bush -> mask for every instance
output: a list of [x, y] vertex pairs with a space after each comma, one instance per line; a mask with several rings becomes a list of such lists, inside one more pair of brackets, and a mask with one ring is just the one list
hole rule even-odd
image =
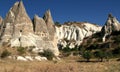
[[52, 60], [55, 56], [52, 51], [48, 49], [49, 50], [45, 50], [44, 53], [39, 53], [39, 55], [43, 55], [41, 56], [47, 57], [48, 60]]
[[113, 55], [118, 56], [120, 55], [120, 47], [118, 47], [112, 51]]
[[21, 56], [23, 54], [27, 51], [26, 50], [24, 47], [18, 47], [17, 50]]
[[85, 51], [82, 56], [84, 57], [82, 58], [85, 58], [88, 63], [92, 57], [92, 53], [89, 51]]
[[4, 58], [10, 56], [11, 54], [8, 50], [4, 50], [1, 54], [1, 58]]
[[105, 58], [107, 54], [104, 54], [106, 53], [101, 50], [99, 50], [94, 53], [95, 57], [97, 57], [99, 61], [100, 60], [102, 62], [104, 58]]

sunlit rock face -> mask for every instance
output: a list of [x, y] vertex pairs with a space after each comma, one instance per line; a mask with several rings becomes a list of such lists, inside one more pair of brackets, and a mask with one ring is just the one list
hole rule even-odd
[[58, 41], [58, 46], [60, 46], [61, 47], [62, 45], [62, 49], [64, 47], [66, 47], [66, 45], [69, 45], [70, 48], [74, 48], [76, 45], [79, 46], [85, 37], [89, 36], [97, 32], [101, 31], [101, 26], [96, 25], [94, 24], [88, 23], [82, 22], [84, 23], [80, 22], [82, 23], [78, 22], [70, 22], [68, 23], [60, 26], [56, 26], [56, 33]]
[[[1, 25], [0, 38], [0, 45], [2, 46], [6, 45], [12, 47], [23, 47], [28, 48], [33, 47], [35, 48], [32, 48], [32, 51], [36, 53], [41, 52], [45, 52], [43, 51], [48, 49], [51, 50], [54, 54], [54, 55], [58, 56], [59, 55], [59, 51], [57, 47], [57, 44], [54, 43], [55, 40], [54, 35], [55, 31], [52, 31], [52, 34], [51, 34], [47, 31], [50, 30], [51, 29], [54, 30], [54, 28], [51, 28], [52, 27], [53, 27], [54, 22], [52, 20], [51, 14], [49, 10], [45, 14], [44, 19], [37, 16], [35, 16], [33, 22], [31, 20], [27, 14], [24, 6], [22, 1], [18, 2], [16, 2], [10, 9]], [[49, 30], [49, 26], [50, 26], [50, 28]]]
[[42, 19], [44, 18], [42, 18], [37, 15], [35, 15], [33, 20], [34, 30], [35, 34], [39, 36], [44, 40], [48, 41], [49, 39], [49, 35], [47, 27], [45, 21]]
[[12, 6], [6, 16], [6, 18], [5, 18], [1, 27], [2, 27], [1, 30], [2, 28], [1, 37], [3, 42], [7, 42], [10, 41], [11, 37], [13, 39], [14, 38], [18, 38], [22, 35], [28, 35], [29, 33], [33, 33], [33, 26], [32, 22], [28, 16], [25, 9], [23, 4], [21, 0], [20, 2], [16, 2], [13, 6], [13, 8]]
[[118, 20], [110, 14], [109, 13], [108, 18], [104, 26], [103, 26], [101, 31], [103, 36], [103, 43], [105, 40], [106, 36], [110, 35], [111, 33], [116, 31], [120, 31], [120, 24]]
[[[59, 51], [57, 46], [57, 42], [55, 38], [55, 33], [54, 35], [55, 31], [53, 31], [51, 35], [49, 32], [50, 28], [48, 27], [46, 23], [44, 19], [36, 15], [35, 16], [33, 20], [34, 29], [35, 35], [39, 36], [42, 40], [43, 41], [39, 40], [36, 41], [38, 41], [37, 44], [38, 45], [37, 48], [33, 49], [36, 51], [38, 51], [44, 49], [48, 49], [52, 50], [55, 55], [58, 56], [59, 55]], [[50, 21], [48, 22], [47, 21], [48, 24], [50, 27], [53, 27], [53, 25], [54, 24], [50, 23], [54, 21]], [[51, 20], [53, 20], [48, 18], [48, 20], [46, 21]]]
[[44, 21], [45, 20], [49, 34], [49, 40], [53, 40], [55, 35], [55, 29], [54, 22], [52, 18], [50, 10], [47, 10], [43, 17]]
[[0, 17], [0, 26], [3, 20], [1, 16]]

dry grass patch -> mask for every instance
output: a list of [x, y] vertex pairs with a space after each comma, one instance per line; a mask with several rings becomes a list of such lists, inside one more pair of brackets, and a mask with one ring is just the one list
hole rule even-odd
[[120, 72], [120, 67], [119, 69], [120, 65], [120, 62], [114, 60], [109, 62], [87, 62], [89, 63], [85, 62], [78, 62], [71, 60], [72, 61], [68, 60], [69, 61], [65, 60], [62, 60], [57, 62], [51, 61], [39, 62], [35, 61], [31, 62], [23, 62], [19, 61], [7, 60], [1, 60], [0, 63], [0, 72]]

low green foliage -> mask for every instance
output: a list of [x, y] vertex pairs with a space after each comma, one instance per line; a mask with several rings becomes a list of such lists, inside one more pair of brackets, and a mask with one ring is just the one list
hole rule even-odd
[[42, 53], [39, 53], [39, 55], [41, 55], [45, 57], [47, 57], [48, 60], [53, 60], [53, 59], [55, 56], [51, 50], [48, 49], [46, 50]]
[[85, 51], [82, 56], [84, 57], [82, 58], [85, 58], [88, 63], [92, 57], [92, 52], [90, 51]]
[[23, 47], [18, 47], [17, 50], [18, 51], [20, 55], [22, 55], [26, 53], [26, 49]]
[[4, 58], [10, 56], [11, 54], [8, 50], [4, 50], [1, 54], [1, 58]]
[[98, 60], [102, 62], [104, 58], [105, 59], [109, 60], [109, 58], [111, 58], [113, 56], [111, 52], [101, 51], [103, 50], [99, 50], [95, 52], [94, 51], [94, 55], [97, 59], [98, 57]]

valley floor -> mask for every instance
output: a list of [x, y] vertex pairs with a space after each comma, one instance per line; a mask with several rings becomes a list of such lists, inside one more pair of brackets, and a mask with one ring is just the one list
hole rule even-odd
[[113, 60], [115, 59], [108, 61], [110, 62], [93, 62], [95, 61], [91, 62], [84, 62], [80, 61], [82, 62], [77, 61], [70, 59], [72, 60], [68, 60], [67, 58], [65, 59], [64, 59], [60, 61], [51, 61], [37, 62], [38, 61], [28, 62], [15, 61], [11, 60], [0, 60], [0, 72], [120, 72], [120, 61], [119, 61]]

